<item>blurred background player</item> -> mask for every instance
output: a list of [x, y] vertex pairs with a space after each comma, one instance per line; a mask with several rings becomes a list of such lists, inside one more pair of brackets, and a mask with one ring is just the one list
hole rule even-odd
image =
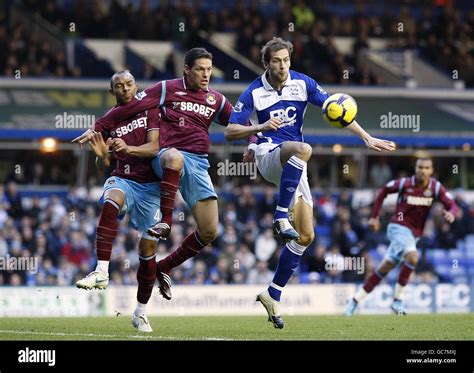
[[[304, 142], [302, 133], [303, 119], [308, 102], [321, 107], [329, 94], [322, 89], [314, 79], [290, 69], [293, 44], [280, 38], [273, 38], [261, 50], [262, 62], [266, 72], [254, 81], [240, 97], [231, 117], [230, 124], [226, 129], [226, 140], [235, 140], [254, 135], [258, 137], [255, 153], [258, 169], [263, 177], [280, 188], [277, 206], [274, 213], [273, 226], [274, 232], [282, 239], [288, 241], [282, 251], [274, 278], [268, 289], [259, 294], [257, 298], [265, 307], [272, 322], [276, 328], [283, 328], [284, 324], [279, 311], [281, 293], [297, 266], [305, 250], [314, 239], [313, 215], [313, 202], [307, 175], [307, 163], [312, 154], [312, 147]], [[368, 149], [394, 151], [396, 146], [393, 142], [372, 137], [355, 122], [347, 127], [363, 139]], [[293, 210], [294, 229], [289, 220], [289, 208]], [[250, 119], [252, 126], [243, 126]]]
[[[160, 116], [159, 109], [150, 109], [111, 125], [95, 124], [94, 131], [89, 130], [74, 140], [82, 146], [89, 141], [96, 156], [96, 165], [100, 168], [109, 167], [113, 158], [117, 161], [110, 177], [105, 181], [101, 214], [97, 225], [96, 244], [98, 262], [96, 269], [84, 278], [76, 282], [76, 286], [83, 289], [105, 289], [109, 282], [109, 265], [113, 243], [117, 235], [118, 219], [128, 212], [130, 216], [129, 224], [140, 232], [139, 255], [140, 264], [137, 273], [138, 288], [137, 297], [137, 305], [132, 317], [132, 325], [140, 331], [148, 332], [152, 331], [145, 312], [156, 278], [156, 253], [157, 239], [147, 234], [146, 229], [158, 219], [160, 201], [158, 177], [154, 173], [150, 163], [159, 150], [159, 134]], [[117, 107], [128, 103], [135, 95], [138, 87], [132, 74], [127, 70], [112, 75], [110, 93], [116, 97]]]
[[433, 177], [433, 164], [430, 158], [421, 158], [416, 161], [415, 175], [390, 181], [379, 191], [375, 200], [369, 224], [370, 230], [377, 231], [380, 227], [379, 213], [386, 195], [398, 192], [396, 210], [387, 227], [387, 237], [390, 243], [386, 256], [372, 275], [368, 277], [364, 284], [349, 301], [345, 312], [345, 316], [352, 316], [358, 305], [391, 270], [401, 263], [398, 280], [395, 286], [394, 299], [391, 307], [394, 312], [400, 315], [406, 315], [405, 307], [403, 301], [403, 293], [408, 281], [418, 262], [418, 254], [416, 248], [417, 241], [422, 234], [429, 212], [434, 201], [438, 200], [446, 207], [443, 213], [446, 221], [450, 224], [454, 222], [458, 209], [452, 197], [441, 183]]
[[210, 144], [209, 127], [213, 121], [226, 127], [233, 108], [230, 102], [220, 93], [208, 87], [212, 72], [212, 55], [203, 48], [193, 48], [186, 53], [184, 60], [184, 78], [161, 81], [148, 88], [125, 106], [116, 107], [96, 122], [100, 126], [110, 126], [130, 116], [148, 109], [160, 107], [162, 112], [160, 151], [152, 163], [154, 171], [161, 179], [160, 195], [162, 216], [161, 221], [149, 229], [148, 233], [154, 237], [166, 239], [170, 233], [176, 192], [179, 187], [183, 198], [191, 210], [198, 229], [188, 235], [177, 249], [158, 263], [157, 276], [160, 282], [160, 291], [164, 298], [171, 299], [171, 281], [169, 275], [172, 269], [198, 254], [200, 250], [213, 241], [217, 237], [218, 214], [217, 196], [208, 172], [209, 165], [208, 156]]

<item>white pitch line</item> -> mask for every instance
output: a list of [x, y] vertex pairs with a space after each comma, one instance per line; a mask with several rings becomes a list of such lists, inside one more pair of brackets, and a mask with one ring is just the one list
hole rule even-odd
[[[33, 335], [39, 335], [60, 336], [65, 337], [74, 336], [87, 337], [110, 338], [123, 338], [125, 336], [103, 334], [83, 333], [71, 333], [49, 332], [22, 331], [14, 330], [0, 330], [0, 333], [22, 334]], [[136, 339], [147, 339], [154, 340], [152, 339], [173, 340], [198, 340], [200, 339], [178, 337], [170, 336], [158, 336], [148, 335], [129, 335], [124, 338]], [[202, 340], [219, 341], [230, 341], [234, 340], [230, 338], [208, 337], [203, 338], [199, 338]]]

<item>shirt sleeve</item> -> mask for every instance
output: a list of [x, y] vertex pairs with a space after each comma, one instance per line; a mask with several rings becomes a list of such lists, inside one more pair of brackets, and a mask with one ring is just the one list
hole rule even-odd
[[147, 131], [154, 130], [159, 130], [160, 128], [161, 120], [161, 116], [160, 109], [156, 108], [155, 108], [148, 110], [148, 120]]
[[325, 101], [330, 95], [313, 79], [309, 77], [306, 77], [306, 82], [308, 101], [314, 105], [321, 107]]
[[371, 217], [374, 218], [378, 217], [381, 208], [384, 200], [387, 195], [390, 194], [398, 192], [400, 188], [401, 179], [396, 179], [387, 183], [384, 187], [379, 190], [376, 197], [374, 201], [374, 204], [372, 210]]
[[229, 122], [243, 125], [246, 124], [254, 111], [254, 104], [251, 90], [247, 89], [240, 97], [234, 108], [230, 117]]
[[438, 200], [444, 205], [445, 209], [452, 213], [454, 215], [456, 215], [458, 211], [458, 207], [453, 198], [451, 195], [442, 184], [438, 182], [439, 184]]
[[224, 95], [222, 95], [222, 101], [219, 109], [214, 119], [214, 121], [220, 125], [225, 126], [229, 125], [229, 119], [232, 113], [233, 109], [233, 108], [232, 104], [228, 101]]
[[97, 120], [94, 125], [94, 131], [103, 132], [103, 130], [109, 128], [115, 124], [123, 121], [143, 111], [163, 105], [166, 91], [167, 90], [162, 88], [166, 85], [165, 81], [162, 81], [135, 95], [135, 97], [128, 103], [124, 105], [120, 105], [115, 107], [109, 111], [102, 117]]

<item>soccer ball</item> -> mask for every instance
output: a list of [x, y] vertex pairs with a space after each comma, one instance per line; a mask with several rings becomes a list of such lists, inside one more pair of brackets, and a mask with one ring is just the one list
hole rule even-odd
[[327, 98], [322, 107], [323, 117], [330, 125], [338, 128], [342, 128], [347, 126], [351, 124], [356, 118], [358, 109], [355, 100], [349, 95], [340, 93], [336, 93]]

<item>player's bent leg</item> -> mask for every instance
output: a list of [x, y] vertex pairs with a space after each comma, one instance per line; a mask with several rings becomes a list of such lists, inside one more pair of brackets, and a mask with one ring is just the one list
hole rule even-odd
[[172, 269], [198, 254], [200, 250], [212, 242], [217, 237], [218, 213], [217, 200], [213, 198], [208, 199], [197, 202], [192, 209], [193, 216], [198, 226], [198, 230], [188, 235], [177, 249], [172, 253], [158, 263], [162, 273], [168, 274], [169, 275]]
[[210, 244], [215, 240], [217, 236], [218, 220], [218, 207], [217, 200], [213, 198], [203, 200], [196, 203], [192, 210], [193, 216], [195, 220], [198, 227], [198, 232], [202, 242], [206, 245]]
[[137, 273], [138, 288], [137, 295], [137, 304], [131, 320], [133, 327], [142, 332], [151, 332], [153, 331], [146, 315], [146, 306], [151, 296], [154, 284], [156, 280], [156, 263], [155, 259], [156, 253], [156, 240], [152, 240], [142, 237], [139, 243], [139, 256], [140, 264]]
[[172, 225], [175, 196], [180, 184], [180, 178], [184, 163], [184, 157], [182, 153], [176, 149], [172, 148], [164, 151], [160, 156], [160, 162], [162, 170], [162, 179], [160, 185], [160, 197], [161, 201], [160, 205], [160, 209], [162, 216], [161, 221], [149, 229], [148, 232], [151, 236], [161, 239], [165, 239], [170, 235]]
[[384, 257], [384, 259], [379, 266], [365, 281], [363, 285], [356, 293], [347, 303], [346, 308], [344, 314], [346, 316], [352, 316], [355, 312], [359, 303], [377, 286], [380, 282], [397, 264], [388, 259]]
[[285, 240], [299, 240], [299, 235], [297, 230], [293, 229], [288, 219], [288, 212], [289, 206], [302, 177], [307, 166], [306, 162], [310, 159], [312, 152], [312, 148], [307, 144], [298, 142], [289, 141], [282, 143], [279, 155], [281, 164], [283, 168], [281, 176], [278, 202], [274, 216], [273, 230], [276, 235]]
[[301, 159], [306, 162], [309, 160], [312, 154], [312, 147], [308, 144], [300, 142], [291, 141], [287, 141], [282, 144], [280, 154], [280, 160], [283, 167], [291, 157], [295, 156]]
[[[155, 261], [154, 270], [155, 278], [158, 279], [159, 285], [159, 291], [162, 296], [167, 300], [171, 300], [172, 296], [171, 289], [171, 279], [168, 274], [163, 272], [158, 262]], [[145, 253], [139, 255], [149, 256], [156, 253], [157, 239], [148, 235], [147, 233], [143, 233], [139, 246], [139, 252]], [[153, 282], [154, 285], [154, 279]]]
[[96, 239], [96, 247], [98, 260], [96, 269], [84, 278], [76, 282], [76, 287], [87, 290], [94, 289], [104, 289], [108, 286], [109, 280], [108, 269], [112, 250], [112, 246], [118, 231], [118, 223], [117, 219], [119, 212], [123, 205], [125, 200], [125, 196], [124, 192], [118, 189], [112, 189], [104, 192], [104, 201], [97, 228]]
[[405, 259], [402, 263], [400, 267], [399, 277], [396, 286], [395, 284], [394, 298], [393, 302], [391, 306], [392, 311], [398, 315], [403, 316], [407, 314], [403, 300], [404, 290], [409, 280], [410, 275], [414, 270], [418, 262], [418, 254], [416, 250], [412, 250], [407, 253], [404, 258]]
[[307, 247], [312, 243], [315, 237], [313, 222], [313, 207], [304, 201], [302, 196], [300, 196], [292, 210], [293, 214], [293, 224], [295, 228], [299, 235], [297, 242], [300, 245]]
[[157, 241], [148, 239], [145, 237], [141, 237], [139, 244], [139, 260], [140, 264], [137, 273], [138, 288], [137, 297], [139, 303], [146, 304], [151, 296], [156, 279], [156, 262], [155, 258], [156, 254]]

